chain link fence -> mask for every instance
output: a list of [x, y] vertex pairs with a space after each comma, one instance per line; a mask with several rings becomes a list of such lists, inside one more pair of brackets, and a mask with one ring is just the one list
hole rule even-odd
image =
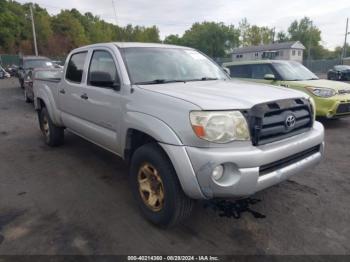
[[304, 60], [303, 63], [309, 70], [317, 74], [326, 74], [333, 66], [341, 64], [341, 63], [340, 59], [324, 59], [320, 60]]
[[19, 65], [19, 61], [20, 57], [17, 55], [0, 54], [0, 64], [2, 67], [6, 67], [14, 65], [18, 66]]

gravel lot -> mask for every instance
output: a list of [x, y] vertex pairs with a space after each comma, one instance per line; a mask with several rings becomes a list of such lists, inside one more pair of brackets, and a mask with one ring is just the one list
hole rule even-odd
[[267, 216], [263, 219], [257, 219], [247, 212], [240, 219], [221, 217], [211, 208], [204, 208], [202, 201], [197, 203], [192, 217], [182, 225], [170, 230], [161, 230], [151, 225], [142, 218], [136, 207], [127, 182], [127, 166], [117, 157], [70, 133], [66, 133], [65, 146], [53, 149], [44, 146], [38, 126], [36, 114], [32, 105], [24, 103], [23, 92], [18, 86], [17, 79], [0, 80], [0, 254], [214, 254], [350, 254], [350, 119], [346, 119], [323, 122], [326, 128], [326, 157], [320, 165], [281, 184], [259, 193], [254, 197], [263, 200], [252, 208]]

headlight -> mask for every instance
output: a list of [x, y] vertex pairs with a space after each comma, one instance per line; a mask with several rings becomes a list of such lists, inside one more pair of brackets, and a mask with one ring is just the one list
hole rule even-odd
[[334, 96], [338, 93], [333, 89], [327, 88], [311, 87], [307, 87], [307, 88], [310, 92], [316, 96], [321, 97], [325, 97], [325, 98]]
[[192, 127], [196, 135], [200, 138], [211, 142], [220, 143], [227, 143], [234, 140], [249, 140], [250, 138], [248, 126], [247, 122], [245, 118], [240, 111], [236, 111], [192, 111], [190, 114], [190, 119]]

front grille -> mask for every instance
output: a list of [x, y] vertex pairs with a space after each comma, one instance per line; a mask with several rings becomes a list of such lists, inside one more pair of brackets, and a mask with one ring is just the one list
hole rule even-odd
[[350, 113], [350, 103], [344, 103], [342, 104], [341, 104], [338, 106], [337, 113], [338, 114]]
[[304, 151], [300, 152], [296, 154], [280, 160], [261, 166], [259, 170], [259, 176], [262, 176], [280, 169], [295, 163], [302, 160], [320, 151], [320, 145], [313, 147]]
[[[250, 131], [253, 145], [258, 146], [280, 140], [305, 132], [311, 128], [313, 123], [313, 118], [311, 105], [307, 99], [301, 98], [299, 99], [295, 99], [281, 100], [273, 102], [261, 104], [255, 106], [247, 112], [247, 117], [250, 124]], [[287, 119], [291, 117], [294, 118], [294, 126], [288, 126]]]
[[342, 94], [340, 95], [346, 94], [350, 94], [350, 89], [341, 89], [343, 90], [338, 90], [338, 94]]

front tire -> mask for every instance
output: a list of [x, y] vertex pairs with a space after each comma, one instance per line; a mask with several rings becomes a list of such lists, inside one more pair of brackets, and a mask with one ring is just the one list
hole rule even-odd
[[175, 170], [165, 152], [157, 144], [153, 143], [144, 145], [137, 149], [132, 158], [130, 172], [130, 181], [133, 193], [136, 200], [141, 211], [146, 218], [148, 220], [154, 224], [163, 227], [170, 227], [179, 223], [189, 216], [192, 210], [194, 201], [185, 195], [178, 180]]
[[55, 147], [63, 144], [64, 140], [64, 128], [56, 126], [52, 121], [50, 117], [46, 108], [47, 107], [43, 107], [38, 113], [39, 117], [39, 122], [40, 128], [43, 134], [45, 141], [46, 144], [52, 147]]

